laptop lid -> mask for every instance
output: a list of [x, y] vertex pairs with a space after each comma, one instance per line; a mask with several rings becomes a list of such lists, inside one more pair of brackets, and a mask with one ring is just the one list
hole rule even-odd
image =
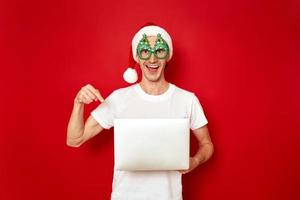
[[114, 119], [114, 149], [115, 169], [120, 170], [126, 170], [130, 171], [135, 170], [181, 170], [189, 168], [189, 155], [190, 133], [189, 118], [183, 119]]

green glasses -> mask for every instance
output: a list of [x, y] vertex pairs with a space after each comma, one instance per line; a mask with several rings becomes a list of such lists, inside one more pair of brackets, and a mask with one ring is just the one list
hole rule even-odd
[[161, 34], [158, 34], [156, 39], [155, 44], [153, 48], [151, 48], [148, 40], [146, 34], [143, 34], [143, 38], [140, 41], [137, 47], [137, 53], [138, 57], [142, 60], [148, 60], [151, 56], [151, 54], [154, 54], [155, 57], [159, 59], [166, 59], [169, 54], [169, 47], [167, 43], [161, 36]]

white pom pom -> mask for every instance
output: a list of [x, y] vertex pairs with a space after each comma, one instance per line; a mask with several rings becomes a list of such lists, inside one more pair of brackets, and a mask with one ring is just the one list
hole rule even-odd
[[124, 80], [129, 83], [134, 83], [136, 82], [138, 78], [137, 73], [135, 69], [129, 67], [124, 73], [123, 76]]

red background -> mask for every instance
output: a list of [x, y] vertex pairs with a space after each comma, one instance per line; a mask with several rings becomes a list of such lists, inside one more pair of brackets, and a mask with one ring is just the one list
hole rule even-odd
[[[66, 128], [72, 108], [73, 99], [80, 88], [89, 82], [99, 89], [105, 98], [116, 88], [128, 86], [122, 79], [122, 74], [127, 66], [130, 43], [131, 39], [140, 26], [149, 21], [156, 23], [166, 28], [174, 39], [174, 56], [166, 72], [169, 81], [185, 89], [195, 92], [201, 101], [208, 119], [211, 136], [215, 146], [215, 152], [211, 160], [183, 177], [183, 195], [185, 200], [254, 199], [300, 199], [299, 122], [300, 122], [299, 87], [300, 1], [270, 1], [264, 0], [242, 1], [237, 0], [163, 1], [85, 1], [81, 0], [13, 1], [6, 0], [0, 3], [1, 84], [0, 199], [6, 200], [25, 199], [90, 199], [109, 199], [111, 190], [113, 163], [113, 130], [103, 132], [79, 148], [66, 147]], [[85, 117], [99, 104], [93, 103], [85, 107]], [[192, 143], [194, 153], [196, 144], [193, 138]]]

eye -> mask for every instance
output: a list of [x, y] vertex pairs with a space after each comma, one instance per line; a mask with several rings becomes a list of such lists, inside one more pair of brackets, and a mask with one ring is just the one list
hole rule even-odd
[[142, 51], [141, 49], [141, 54], [147, 54], [149, 51], [147, 49], [143, 49]]
[[164, 49], [160, 48], [161, 49], [157, 49], [155, 52], [155, 54], [158, 56], [156, 57], [162, 58], [166, 56], [166, 51]]
[[150, 53], [151, 52], [147, 49], [141, 49], [139, 53], [139, 55], [140, 57], [145, 59], [149, 57]]

